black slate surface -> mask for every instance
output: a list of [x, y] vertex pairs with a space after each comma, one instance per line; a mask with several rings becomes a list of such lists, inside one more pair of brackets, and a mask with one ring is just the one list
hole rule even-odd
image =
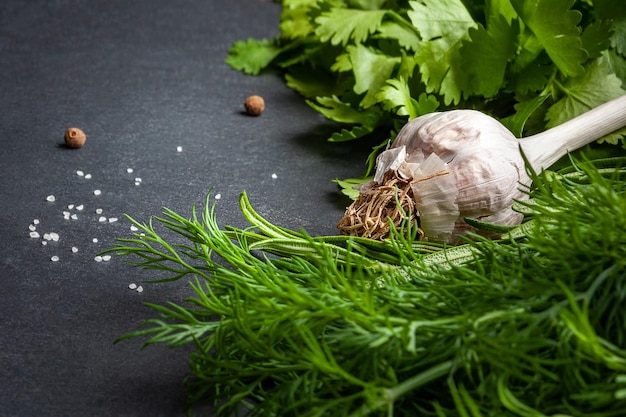
[[[279, 4], [254, 0], [90, 0], [22, 1], [4, 0], [0, 6], [0, 232], [0, 416], [182, 416], [184, 393], [182, 381], [187, 371], [186, 351], [152, 347], [140, 352], [141, 339], [112, 344], [117, 337], [135, 329], [141, 321], [155, 315], [143, 302], [180, 301], [191, 292], [186, 282], [146, 284], [141, 281], [155, 277], [115, 259], [95, 263], [95, 254], [131, 233], [124, 212], [144, 221], [166, 206], [185, 215], [194, 203], [201, 204], [210, 188], [222, 195], [216, 206], [221, 224], [244, 225], [237, 203], [239, 193], [245, 189], [257, 210], [271, 221], [292, 228], [305, 227], [311, 234], [332, 234], [347, 202], [330, 180], [361, 175], [367, 150], [350, 144], [326, 144], [325, 139], [337, 127], [311, 110], [275, 73], [252, 78], [231, 69], [223, 61], [232, 42], [250, 37], [270, 37], [278, 34]], [[73, 151], [61, 146], [66, 127], [78, 126], [88, 134], [85, 147]], [[264, 96], [268, 108], [260, 118], [242, 115], [242, 102], [250, 93]], [[60, 240], [42, 246], [42, 239], [28, 237], [33, 220], [38, 218], [37, 233], [58, 232]], [[128, 289], [130, 282], [145, 287], [142, 293]], [[76, 220], [64, 220], [63, 210], [79, 216]], [[85, 206], [82, 211], [67, 209], [70, 204]], [[76, 174], [78, 170], [93, 176], [90, 180]], [[46, 202], [47, 195], [55, 195], [56, 202]]]

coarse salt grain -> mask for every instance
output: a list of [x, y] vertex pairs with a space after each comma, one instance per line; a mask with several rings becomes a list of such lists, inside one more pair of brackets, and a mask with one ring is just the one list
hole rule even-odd
[[30, 231], [34, 231], [36, 230], [36, 226], [34, 224], [30, 224], [32, 225], [29, 225], [29, 229]]
[[114, 217], [110, 217], [112, 218], [108, 218], [108, 222], [110, 223], [117, 222], [118, 220], [118, 218]]
[[84, 205], [81, 204], [81, 205], [76, 206], [76, 210], [81, 211], [84, 209]]
[[100, 222], [106, 222], [107, 220], [108, 219], [104, 216], [100, 216], [98, 220]]
[[43, 246], [47, 245], [48, 242], [45, 240], [44, 240], [41, 242]]
[[50, 195], [46, 197], [46, 201], [50, 202], [54, 202], [56, 199], [54, 195]]
[[70, 210], [74, 209], [75, 205], [74, 207], [74, 204], [70, 204], [66, 207]]
[[69, 220], [70, 218], [70, 213], [68, 211], [64, 211], [63, 214], [63, 216], [65, 220]]
[[129, 284], [128, 288], [132, 290], [136, 289], [137, 287], [138, 286], [134, 283], [130, 283], [132, 284]]
[[132, 173], [134, 172], [133, 168], [127, 168], [127, 173]]
[[93, 238], [92, 241], [94, 243], [98, 243], [98, 239], [97, 238]]
[[140, 293], [143, 292], [143, 288], [142, 286], [138, 286], [136, 290], [136, 291]]
[[52, 241], [58, 241], [60, 237], [58, 233], [52, 232], [49, 234]]
[[131, 232], [132, 231], [137, 231], [139, 230], [136, 226], [132, 225], [130, 227]]
[[97, 196], [101, 195], [102, 191], [101, 193], [101, 190], [97, 189], [93, 191], [93, 194]]
[[39, 233], [35, 231], [31, 231], [30, 234], [29, 234], [31, 238], [39, 238], [40, 236], [40, 234]]
[[76, 253], [78, 252], [78, 248], [74, 246], [74, 247], [71, 248], [72, 253]]
[[77, 170], [76, 173], [77, 175], [82, 177], [83, 176], [85, 175], [83, 171], [79, 170]]
[[111, 255], [103, 255], [102, 257], [102, 261], [107, 262], [111, 260]]
[[70, 216], [72, 220], [77, 220], [78, 218], [77, 214], [73, 214]]
[[104, 211], [100, 208], [97, 208], [95, 211], [96, 214], [100, 214]]
[[59, 261], [60, 258], [59, 257], [55, 255], [56, 256], [52, 256], [51, 259], [52, 262], [56, 262]]
[[94, 260], [97, 262], [101, 262], [103, 261], [102, 256], [97, 255], [97, 256], [94, 257]]
[[92, 177], [92, 175], [90, 174], [86, 174], [84, 178], [87, 179], [91, 179]]
[[183, 148], [182, 150], [182, 146], [177, 146], [177, 152], [180, 152], [178, 153], [182, 152]]
[[217, 200], [221, 199], [221, 197], [222, 197], [220, 193], [216, 194], [214, 198]]
[[277, 174], [274, 173], [271, 175], [272, 179], [277, 179], [278, 178]]
[[34, 219], [33, 222], [34, 225], [37, 225], [41, 222], [37, 219]]

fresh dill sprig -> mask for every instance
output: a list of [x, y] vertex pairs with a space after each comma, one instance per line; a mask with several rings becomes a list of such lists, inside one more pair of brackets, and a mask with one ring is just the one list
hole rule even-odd
[[[448, 248], [413, 241], [407, 231], [397, 231], [383, 243], [348, 237], [314, 237], [273, 225], [255, 212], [244, 193], [239, 202], [251, 228], [220, 228], [208, 200], [200, 213], [195, 207], [189, 220], [169, 210], [146, 224], [130, 219], [141, 230], [132, 238], [122, 238], [111, 250], [139, 267], [167, 272], [166, 280], [190, 276], [194, 295], [182, 304], [149, 305], [159, 314], [138, 330], [119, 339], [146, 338], [145, 345], [196, 346], [190, 356], [190, 374], [186, 381], [190, 402], [212, 401], [218, 416], [246, 415], [257, 416], [532, 416], [557, 415], [606, 417], [623, 415], [626, 408], [626, 230], [626, 199], [623, 160], [611, 160], [596, 164], [581, 161], [568, 170], [535, 175], [531, 201], [518, 205], [529, 220], [496, 241], [475, 236], [464, 246]], [[186, 238], [184, 243], [169, 244], [162, 239], [157, 224]]]

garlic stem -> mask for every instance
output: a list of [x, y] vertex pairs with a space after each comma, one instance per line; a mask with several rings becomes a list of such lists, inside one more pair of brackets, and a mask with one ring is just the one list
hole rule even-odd
[[620, 97], [599, 106], [562, 124], [545, 131], [520, 140], [520, 146], [534, 170], [538, 172], [549, 167], [569, 152], [576, 150], [606, 135], [614, 132], [626, 126], [626, 94]]

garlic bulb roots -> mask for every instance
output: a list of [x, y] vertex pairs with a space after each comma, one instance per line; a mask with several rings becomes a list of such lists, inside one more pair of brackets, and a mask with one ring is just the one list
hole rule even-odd
[[381, 240], [389, 235], [390, 223], [398, 227], [404, 222], [409, 221], [420, 226], [420, 236], [427, 240], [445, 243], [457, 243], [459, 236], [472, 229], [463, 219], [472, 218], [501, 225], [519, 225], [523, 216], [512, 209], [513, 203], [527, 197], [526, 191], [531, 183], [520, 150], [526, 155], [532, 168], [537, 171], [547, 168], [562, 156], [626, 125], [626, 96], [623, 96], [552, 129], [525, 139], [518, 139], [497, 120], [480, 112], [472, 110], [457, 110], [427, 114], [412, 120], [403, 127], [389, 148], [377, 157], [375, 179], [361, 186], [359, 197], [348, 208], [337, 226], [344, 233]]

